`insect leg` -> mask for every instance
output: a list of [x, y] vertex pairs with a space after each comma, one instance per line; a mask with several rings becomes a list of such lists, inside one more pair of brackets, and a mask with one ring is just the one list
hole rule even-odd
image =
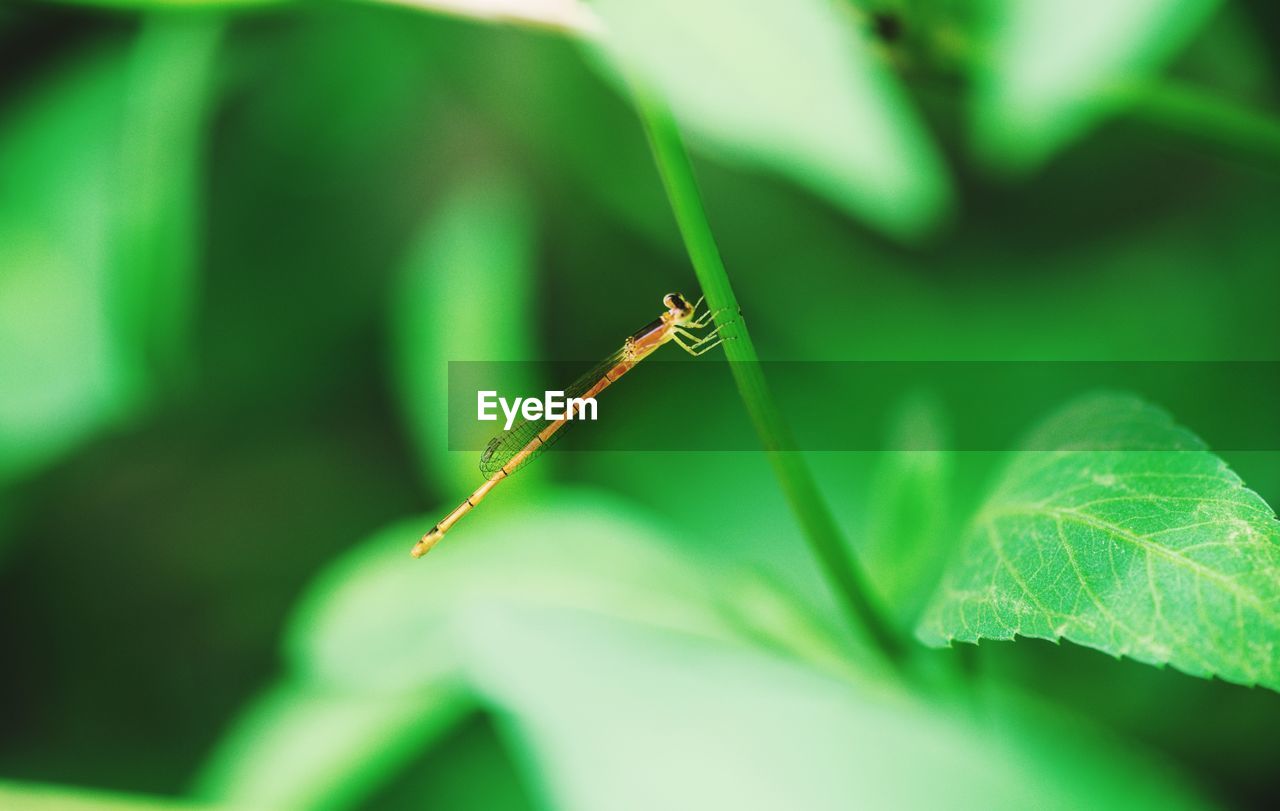
[[677, 333], [673, 335], [673, 339], [681, 348], [692, 356], [696, 357], [720, 345], [725, 340], [722, 337], [713, 335], [702, 341], [692, 344], [685, 343], [684, 337]]

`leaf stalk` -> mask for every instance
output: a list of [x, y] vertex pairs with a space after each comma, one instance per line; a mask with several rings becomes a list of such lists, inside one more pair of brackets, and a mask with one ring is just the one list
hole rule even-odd
[[634, 100], [677, 224], [703, 294], [725, 341], [722, 345], [738, 391], [790, 507], [799, 522], [809, 546], [853, 625], [864, 632], [889, 662], [901, 667], [907, 650], [872, 597], [866, 577], [834, 519], [771, 394], [750, 335], [727, 274], [701, 200], [689, 155], [671, 112], [664, 103], [638, 83], [633, 83]]

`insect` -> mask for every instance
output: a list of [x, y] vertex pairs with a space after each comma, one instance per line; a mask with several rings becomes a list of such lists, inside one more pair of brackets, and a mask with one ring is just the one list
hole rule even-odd
[[[674, 342], [691, 355], [698, 356], [716, 347], [724, 340], [720, 335], [720, 325], [706, 332], [716, 314], [708, 311], [698, 315], [703, 299], [691, 306], [681, 293], [669, 293], [662, 299], [666, 310], [655, 320], [627, 338], [623, 346], [565, 389], [565, 398], [593, 398], [666, 343]], [[483, 500], [498, 483], [527, 464], [542, 452], [573, 423], [573, 411], [563, 418], [554, 420], [537, 419], [524, 421], [492, 439], [481, 455], [480, 469], [487, 479], [470, 496], [426, 533], [413, 548], [411, 553], [416, 559], [428, 553], [457, 522]]]

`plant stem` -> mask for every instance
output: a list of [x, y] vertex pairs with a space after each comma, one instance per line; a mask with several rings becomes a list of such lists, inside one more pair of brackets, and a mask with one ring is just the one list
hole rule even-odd
[[724, 340], [723, 347], [741, 399], [749, 414], [775, 474], [813, 552], [849, 617], [894, 665], [901, 665], [907, 650], [874, 603], [864, 575], [820, 493], [816, 483], [772, 397], [721, 258], [696, 185], [692, 166], [674, 119], [663, 103], [637, 85], [633, 85], [637, 109], [645, 128], [660, 175], [694, 270]]

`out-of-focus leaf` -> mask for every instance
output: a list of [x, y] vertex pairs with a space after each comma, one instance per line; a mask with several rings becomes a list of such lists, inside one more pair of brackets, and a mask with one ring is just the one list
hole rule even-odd
[[1000, 0], [990, 7], [989, 57], [972, 60], [975, 86], [972, 113], [976, 147], [990, 164], [1007, 169], [1031, 169], [1098, 122], [1116, 107], [1122, 87], [1149, 77], [1183, 46], [1218, 5], [1218, 0], [1040, 0], [1036, 2]]
[[[589, 35], [597, 30], [598, 22], [584, 3], [579, 0], [363, 0], [366, 2], [413, 8], [428, 12], [481, 20], [559, 30], [581, 35]], [[161, 9], [218, 8], [235, 9], [292, 4], [297, 0], [62, 0], [74, 4], [144, 10]]]
[[499, 736], [490, 717], [478, 713], [456, 727], [448, 736], [426, 751], [399, 773], [364, 804], [365, 808], [388, 809], [410, 809], [414, 811], [449, 811], [474, 809], [478, 811], [545, 811], [532, 797], [507, 745]]
[[883, 598], [883, 602], [907, 630], [913, 627], [935, 585], [950, 546], [946, 537], [950, 500], [951, 458], [944, 448], [946, 441], [939, 405], [921, 393], [902, 403], [891, 429], [890, 450], [883, 452], [874, 467], [868, 497], [868, 519], [865, 542], [859, 551]]
[[[406, 551], [430, 518], [416, 519], [387, 529], [338, 562], [316, 581], [297, 613], [287, 639], [290, 678], [246, 711], [217, 749], [200, 782], [202, 796], [278, 808], [347, 807], [383, 781], [413, 754], [444, 733], [472, 706], [459, 680], [460, 653], [454, 631], [456, 618], [469, 607], [517, 597], [535, 605], [554, 605], [715, 638], [734, 638], [786, 650], [832, 672], [847, 670], [829, 643], [773, 592], [748, 578], [726, 581], [721, 588], [665, 548], [662, 532], [621, 503], [597, 496], [557, 491], [553, 507], [487, 508], [421, 563], [412, 562]], [[723, 603], [732, 597], [745, 603], [737, 613]]]
[[[911, 236], [935, 224], [949, 206], [949, 183], [939, 156], [911, 106], [891, 76], [875, 60], [850, 21], [824, 0], [708, 0], [692, 4], [675, 0], [601, 0], [595, 4], [607, 30], [603, 42], [626, 75], [633, 72], [665, 98], [688, 131], [719, 157], [777, 169], [875, 226], [898, 236]], [[623, 80], [624, 94], [632, 91]]]
[[209, 9], [226, 8], [230, 9], [277, 5], [295, 2], [295, 0], [60, 0], [63, 2], [80, 5], [142, 10]]
[[[572, 181], [564, 193], [575, 204], [569, 220], [580, 226], [574, 230], [582, 237], [594, 229], [584, 215], [612, 214], [658, 245], [678, 247], [679, 238], [643, 133], [636, 125], [634, 112], [598, 74], [583, 70], [580, 50], [572, 43], [548, 37], [514, 35], [504, 36], [500, 46], [506, 58], [486, 64], [487, 70], [474, 72], [467, 77], [479, 83], [478, 94], [488, 115], [500, 121], [504, 129], [526, 143], [542, 172]], [[574, 270], [575, 263], [557, 263], [557, 275]], [[622, 258], [610, 256], [610, 265]]]
[[[10, 811], [201, 811], [216, 811], [212, 806], [188, 803], [164, 797], [152, 797], [92, 791], [51, 785], [0, 781], [0, 807]], [[222, 811], [233, 811], [229, 808], [222, 807]]]
[[[531, 358], [535, 343], [532, 227], [527, 202], [510, 180], [494, 176], [476, 178], [446, 198], [424, 224], [421, 235], [405, 261], [393, 294], [392, 313], [394, 364], [403, 416], [418, 447], [420, 461], [427, 473], [460, 493], [480, 482], [475, 451], [448, 451], [448, 363], [458, 361], [513, 361]], [[525, 379], [504, 380], [504, 394], [532, 392], [532, 381]], [[466, 447], [478, 447], [488, 436], [471, 437]], [[517, 375], [520, 367], [513, 364], [500, 367]], [[492, 434], [502, 429], [499, 423], [493, 423]]]
[[103, 273], [106, 246], [105, 203], [99, 190], [108, 182], [103, 157], [111, 142], [97, 145], [80, 137], [85, 132], [102, 139], [118, 125], [113, 104], [120, 91], [119, 58], [114, 53], [89, 60], [10, 115], [0, 139], [0, 481], [36, 466], [65, 449], [114, 414], [121, 413], [130, 397], [101, 304], [109, 284]]
[[461, 687], [447, 680], [407, 693], [354, 693], [286, 681], [264, 693], [240, 715], [209, 758], [197, 781], [196, 795], [211, 801], [244, 807], [289, 811], [293, 809], [335, 809], [352, 807], [413, 758], [425, 741], [438, 736], [472, 708], [473, 702]]
[[439, 681], [457, 668], [457, 653], [452, 620], [462, 604], [518, 595], [533, 602], [568, 606], [695, 634], [746, 639], [783, 650], [834, 671], [846, 670], [832, 637], [767, 583], [740, 568], [721, 566], [707, 572], [671, 549], [671, 538], [648, 514], [601, 494], [559, 489], [541, 492], [537, 503], [487, 504], [443, 543], [421, 563], [406, 562], [408, 548], [428, 523], [425, 517], [393, 525], [339, 561], [314, 582], [291, 623], [286, 646], [294, 671], [316, 682], [355, 689], [404, 690]]
[[138, 372], [144, 379], [154, 368], [175, 376], [188, 360], [188, 331], [196, 298], [204, 141], [209, 93], [223, 24], [217, 16], [158, 14], [147, 17], [137, 38], [129, 64], [118, 175], [120, 179], [111, 203], [118, 220], [114, 228], [111, 322], [124, 346], [133, 348], [145, 365]]
[[952, 563], [918, 632], [929, 645], [1023, 636], [1070, 641], [1155, 665], [1170, 664], [1188, 674], [1280, 689], [1280, 531], [1274, 512], [1192, 434], [1161, 411], [1130, 396], [1105, 394], [1082, 398], [1046, 421], [1028, 443], [1031, 450], [1019, 453], [975, 519], [962, 553]]
[[[438, 516], [426, 516], [392, 526], [333, 565], [315, 582], [292, 621], [287, 646], [295, 671], [319, 683], [384, 690], [405, 690], [440, 679], [458, 666], [450, 619], [462, 604], [499, 595], [522, 595], [534, 602], [573, 606], [605, 614], [630, 616], [648, 623], [715, 635], [732, 633], [704, 578], [664, 547], [663, 534], [646, 518], [621, 502], [596, 495], [558, 490], [533, 503], [500, 506], [498, 501], [516, 493], [496, 494], [428, 556], [416, 564], [408, 556], [409, 547]], [[502, 487], [520, 487], [517, 478]]]
[[161, 359], [182, 341], [191, 306], [191, 276], [194, 259], [195, 190], [203, 109], [219, 23], [210, 17], [197, 20], [158, 19], [146, 24], [132, 53], [100, 52], [42, 86], [11, 116], [0, 135], [0, 482], [39, 467], [94, 431], [130, 415], [147, 396]]
[[30, 470], [51, 459], [100, 426], [122, 415], [136, 399], [122, 348], [117, 346], [104, 304], [112, 285], [109, 273], [111, 165], [119, 126], [122, 62], [118, 53], [99, 53], [51, 82], [9, 115], [0, 136], [0, 481]]
[[480, 20], [548, 28], [583, 35], [593, 34], [598, 28], [598, 22], [586, 4], [580, 0], [370, 0], [370, 1], [410, 7], [434, 13], [441, 13]]
[[983, 729], [899, 696], [864, 692], [848, 683], [723, 642], [679, 636], [561, 609], [512, 602], [505, 607], [496, 603], [468, 614], [463, 625], [470, 646], [469, 668], [488, 701], [508, 719], [551, 806], [566, 811], [594, 809], [753, 809], [942, 808], [1199, 808], [1195, 798], [1143, 760], [1120, 749], [1088, 751], [1065, 738], [1058, 743], [1081, 754], [1069, 775], [1023, 752], [1018, 740]]
[[[1187, 162], [1184, 171], [1166, 177], [1168, 154], [1154, 149], [1138, 157], [1122, 146], [1103, 151], [1111, 158], [1039, 178], [1032, 198], [1019, 193], [954, 233], [939, 250], [918, 256], [865, 239], [811, 207], [787, 203], [756, 179], [710, 169], [701, 173], [710, 197], [717, 199], [716, 226], [736, 277], [750, 279], [739, 295], [755, 329], [767, 331], [773, 358], [835, 359], [1002, 360], [1215, 360], [1258, 357], [1259, 348], [1280, 346], [1280, 319], [1270, 318], [1271, 303], [1280, 296], [1280, 241], [1274, 238], [1270, 183], [1259, 177], [1234, 186], [1215, 173], [1216, 159]], [[804, 300], [807, 317], [798, 320], [773, 304], [782, 300]], [[1036, 254], [1035, 273], [1027, 272], [1027, 251]], [[781, 267], [803, 268], [803, 272], [776, 272]], [[1098, 187], [1111, 184], [1108, 195], [1097, 195]], [[967, 421], [953, 414], [957, 427]]]

